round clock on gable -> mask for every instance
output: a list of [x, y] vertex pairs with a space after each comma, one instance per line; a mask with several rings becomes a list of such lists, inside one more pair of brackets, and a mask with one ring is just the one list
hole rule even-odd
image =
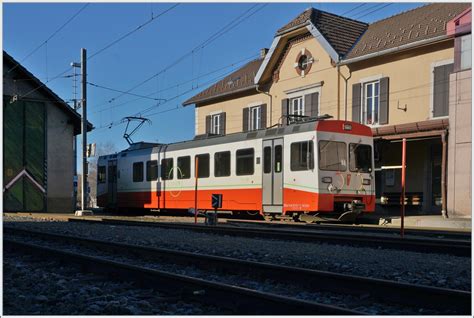
[[298, 54], [294, 65], [295, 69], [298, 74], [299, 75], [303, 77], [307, 74], [308, 74], [314, 61], [314, 59], [311, 54], [307, 49], [303, 48]]

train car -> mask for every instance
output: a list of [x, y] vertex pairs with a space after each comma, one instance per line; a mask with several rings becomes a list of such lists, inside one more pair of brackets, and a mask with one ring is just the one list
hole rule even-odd
[[186, 210], [194, 208], [196, 199], [198, 210], [212, 210], [211, 201], [212, 194], [223, 194], [221, 211], [252, 214], [259, 213], [263, 216], [290, 216], [297, 217], [303, 214], [329, 216], [363, 212], [374, 212], [375, 200], [373, 141], [371, 129], [358, 123], [335, 120], [317, 120], [270, 129], [216, 136], [169, 144], [137, 143], [118, 153], [99, 157], [98, 168], [97, 202], [100, 207], [125, 209]]

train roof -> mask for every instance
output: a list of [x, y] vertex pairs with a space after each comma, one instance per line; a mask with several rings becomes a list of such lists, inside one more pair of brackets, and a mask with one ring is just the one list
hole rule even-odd
[[[185, 141], [167, 144], [160, 144], [143, 142], [132, 144], [128, 149], [124, 150], [120, 153], [152, 148], [152, 153], [164, 151], [170, 151], [187, 149], [192, 148], [196, 148], [235, 142], [258, 139], [271, 139], [280, 136], [289, 135], [297, 133], [312, 131], [321, 131], [365, 136], [372, 137], [372, 132], [370, 128], [364, 125], [354, 122], [338, 120], [318, 120], [267, 129], [263, 129], [254, 131], [234, 133], [225, 135], [211, 135], [205, 138]], [[108, 155], [113, 159], [117, 155]]]

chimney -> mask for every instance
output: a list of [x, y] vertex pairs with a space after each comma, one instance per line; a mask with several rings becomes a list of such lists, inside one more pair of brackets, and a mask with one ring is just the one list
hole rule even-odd
[[260, 57], [261, 59], [265, 58], [265, 57], [269, 50], [268, 48], [264, 48], [260, 49]]

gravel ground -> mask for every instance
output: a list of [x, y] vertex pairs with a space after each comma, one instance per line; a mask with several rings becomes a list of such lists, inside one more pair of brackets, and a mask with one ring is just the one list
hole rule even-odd
[[130, 282], [111, 281], [106, 277], [94, 274], [82, 274], [78, 266], [66, 265], [54, 260], [42, 260], [37, 257], [13, 252], [6, 252], [3, 256], [3, 279], [4, 285], [3, 314], [8, 315], [172, 315], [199, 315], [217, 313], [216, 309], [198, 304], [184, 302], [151, 289], [143, 289]]
[[44, 222], [45, 220], [12, 216], [8, 216], [4, 218], [5, 224], [21, 227], [106, 240], [111, 240], [126, 243], [182, 250], [237, 258], [254, 261], [266, 262], [371, 277], [387, 279], [404, 282], [471, 291], [471, 259], [466, 257], [459, 257], [448, 255], [419, 253], [415, 252], [344, 246], [320, 243], [287, 242], [278, 240], [242, 238], [201, 233], [183, 230], [143, 227], [111, 226], [62, 222]]
[[114, 252], [110, 252], [94, 248], [78, 245], [65, 244], [61, 242], [41, 239], [35, 237], [19, 236], [14, 235], [13, 239], [28, 242], [33, 242], [41, 246], [48, 246], [53, 248], [62, 249], [81, 254], [96, 256], [128, 264], [184, 275], [227, 284], [234, 285], [295, 298], [348, 308], [369, 314], [381, 315], [398, 314], [402, 314], [406, 315], [423, 313], [424, 314], [455, 314], [455, 312], [449, 311], [442, 311], [429, 309], [400, 306], [386, 302], [380, 302], [375, 300], [368, 295], [354, 295], [339, 293], [325, 292], [315, 291], [311, 288], [302, 287], [297, 284], [291, 284], [274, 281], [260, 277], [257, 271], [252, 275], [233, 274], [225, 271], [221, 272], [213, 268], [191, 266], [178, 264], [174, 263], [166, 258], [157, 258], [149, 259], [132, 255], [118, 255]]

